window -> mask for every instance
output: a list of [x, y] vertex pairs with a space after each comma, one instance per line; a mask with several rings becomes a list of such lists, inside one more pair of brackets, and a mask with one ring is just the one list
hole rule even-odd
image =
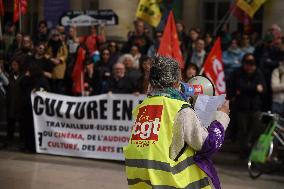
[[[221, 29], [222, 23], [224, 23], [226, 19], [224, 21], [224, 18], [229, 18], [227, 17], [231, 15], [229, 11], [231, 7], [231, 4], [234, 3], [234, 0], [203, 0], [202, 3], [202, 9], [203, 27], [204, 31], [208, 33], [214, 33], [217, 28]], [[251, 31], [257, 32], [261, 35], [262, 29], [263, 11], [263, 7], [256, 12], [256, 13], [253, 19], [252, 18]], [[229, 28], [231, 32], [236, 31], [242, 32], [244, 27], [243, 23], [239, 22], [232, 14], [229, 23], [230, 27]]]
[[219, 24], [224, 21], [222, 20], [225, 15], [227, 14], [229, 9], [230, 9], [230, 5], [231, 1], [229, 0], [203, 0], [203, 5], [202, 9], [203, 13], [203, 27], [205, 32], [206, 30], [206, 33], [213, 33], [219, 25]]

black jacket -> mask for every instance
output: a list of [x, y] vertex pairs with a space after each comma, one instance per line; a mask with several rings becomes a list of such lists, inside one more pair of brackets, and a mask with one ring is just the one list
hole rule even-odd
[[124, 77], [118, 80], [116, 80], [113, 76], [110, 80], [109, 92], [110, 91], [114, 93], [120, 93], [129, 94], [137, 91], [135, 84], [128, 76], [124, 76]]
[[[232, 81], [233, 96], [235, 97], [235, 101], [236, 109], [239, 111], [261, 111], [262, 107], [262, 97], [266, 90], [266, 86], [265, 82], [264, 77], [261, 71], [257, 69], [254, 74], [248, 74], [241, 68], [238, 70], [233, 74]], [[260, 94], [257, 90], [257, 85], [261, 84], [265, 90], [261, 93]]]

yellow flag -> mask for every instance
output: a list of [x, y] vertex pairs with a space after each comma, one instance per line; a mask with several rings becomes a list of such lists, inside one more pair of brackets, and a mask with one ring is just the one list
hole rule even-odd
[[162, 16], [161, 13], [159, 6], [159, 0], [140, 0], [136, 14], [137, 17], [144, 21], [152, 26], [157, 27], [160, 22]]
[[252, 19], [257, 10], [261, 7], [263, 3], [265, 3], [266, 0], [238, 0], [237, 2], [237, 6], [250, 16]]

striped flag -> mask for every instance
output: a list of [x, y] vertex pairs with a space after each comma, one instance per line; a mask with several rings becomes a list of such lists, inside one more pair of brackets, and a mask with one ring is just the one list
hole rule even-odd
[[252, 19], [254, 15], [257, 11], [266, 1], [267, 0], [238, 0], [236, 4], [236, 5], [246, 13], [247, 13]]

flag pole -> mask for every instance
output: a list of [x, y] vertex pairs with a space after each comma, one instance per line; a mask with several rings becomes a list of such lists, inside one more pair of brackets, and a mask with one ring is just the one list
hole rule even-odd
[[202, 75], [204, 71], [204, 67], [202, 67], [199, 73], [199, 75]]
[[236, 7], [235, 5], [233, 8], [228, 10], [227, 12], [223, 17], [220, 22], [217, 26], [214, 32], [215, 37], [217, 34], [217, 33], [222, 25], [228, 23], [232, 16], [233, 11], [237, 8]]
[[22, 32], [22, 21], [21, 8], [21, 0], [18, 0], [18, 4], [19, 16], [19, 31]]
[[3, 37], [2, 26], [2, 20], [1, 22], [2, 18], [1, 16], [0, 19], [0, 39], [1, 41]]
[[85, 95], [84, 88], [84, 81], [83, 76], [84, 78], [83, 70], [81, 73], [81, 96], [84, 96]]
[[[85, 90], [84, 83], [84, 67], [85, 66], [81, 65], [83, 68], [81, 71], [81, 92], [82, 96], [85, 96], [85, 91], [84, 88]], [[84, 59], [82, 63], [83, 64], [85, 60], [86, 56], [85, 58], [86, 52], [86, 50], [82, 51], [84, 52]]]

